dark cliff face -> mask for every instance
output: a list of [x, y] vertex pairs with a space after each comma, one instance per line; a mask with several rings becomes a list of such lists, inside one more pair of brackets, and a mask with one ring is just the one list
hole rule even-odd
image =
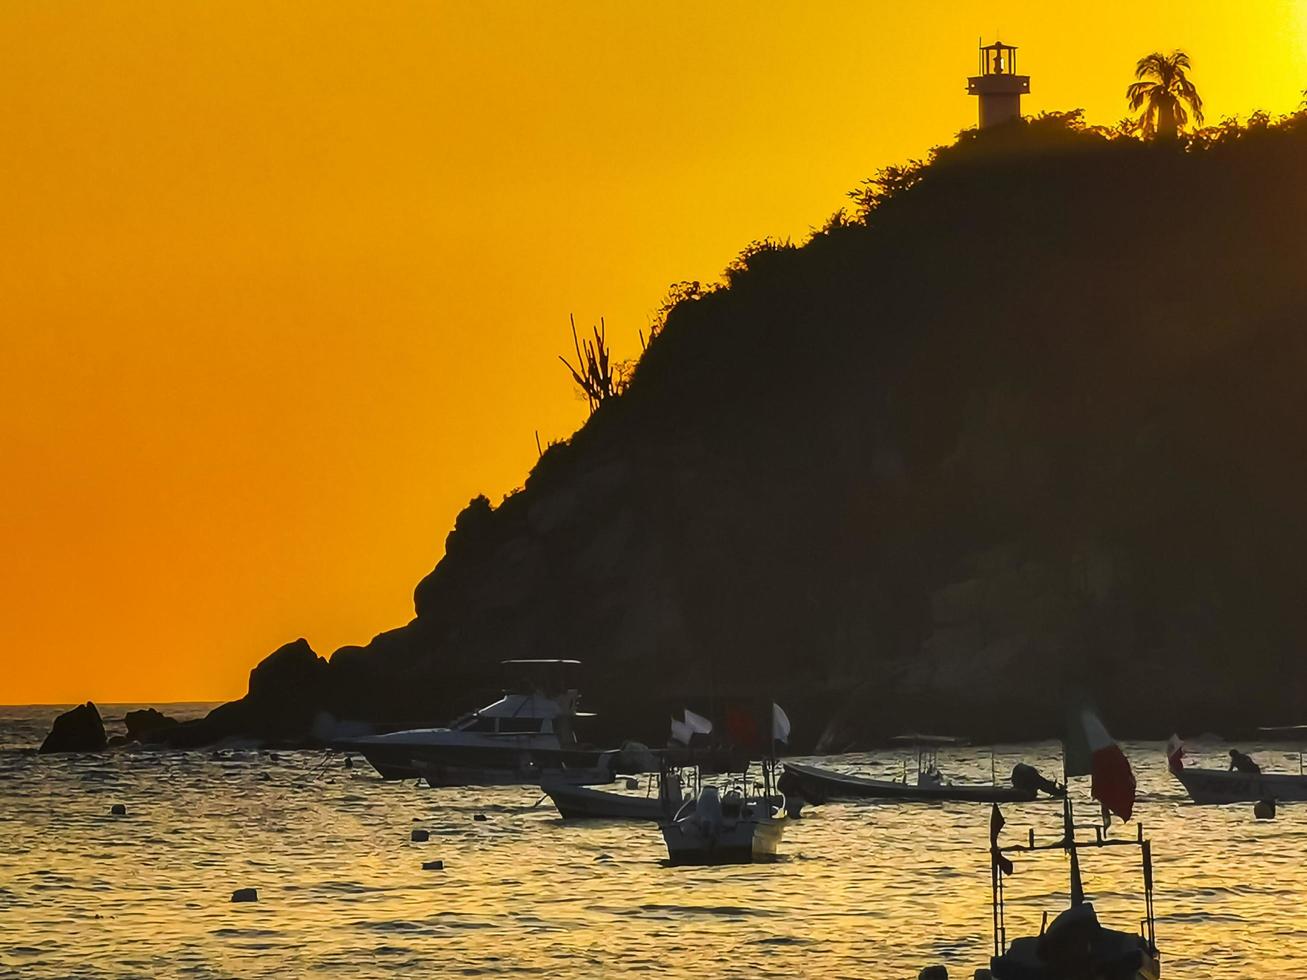
[[339, 716], [406, 722], [444, 721], [497, 688], [499, 660], [512, 657], [578, 657], [588, 705], [602, 713], [597, 733], [662, 739], [667, 711], [740, 697], [774, 698], [790, 710], [799, 744], [837, 748], [909, 726], [1000, 738], [1055, 733], [1071, 692], [1091, 694], [1119, 731], [1141, 734], [1300, 720], [1307, 670], [1296, 653], [1307, 640], [1302, 489], [1307, 483], [1307, 189], [1307, 128], [1302, 119], [1200, 148], [1150, 147], [1049, 124], [1016, 127], [951, 147], [861, 222], [833, 227], [802, 248], [763, 249], [733, 270], [730, 287], [676, 308], [641, 360], [629, 390], [542, 458], [522, 490], [494, 509], [480, 499], [459, 515], [442, 560], [415, 590], [416, 619], [290, 684]]

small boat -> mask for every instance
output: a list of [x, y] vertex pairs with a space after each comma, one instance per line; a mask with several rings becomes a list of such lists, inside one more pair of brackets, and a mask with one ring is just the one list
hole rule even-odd
[[[496, 701], [455, 721], [449, 727], [408, 730], [344, 740], [335, 747], [363, 754], [384, 779], [406, 779], [429, 773], [436, 779], [430, 784], [444, 786], [538, 783], [545, 772], [565, 769], [599, 771], [605, 764], [606, 752], [583, 745], [576, 738], [574, 721], [593, 716], [578, 710], [579, 692], [566, 681], [568, 671], [580, 663], [574, 660], [507, 660], [503, 662], [515, 684]], [[590, 781], [608, 782], [611, 776]]]
[[685, 803], [674, 819], [660, 824], [671, 865], [712, 865], [750, 863], [775, 858], [787, 819], [785, 809], [774, 807], [767, 797], [748, 799], [740, 789], [731, 789], [722, 795], [716, 785], [703, 786], [696, 798]]
[[797, 795], [814, 804], [832, 800], [867, 799], [926, 802], [1012, 803], [1034, 801], [1041, 790], [1051, 797], [1059, 797], [1065, 794], [1064, 788], [1042, 776], [1031, 766], [1019, 764], [1013, 769], [1011, 786], [951, 783], [945, 780], [937, 765], [937, 753], [940, 746], [961, 744], [961, 740], [949, 737], [913, 734], [894, 737], [893, 742], [913, 744], [917, 750], [917, 774], [915, 782], [908, 782], [906, 767], [902, 780], [875, 779], [802, 764], [786, 762], [779, 786], [788, 798]]
[[[995, 805], [991, 814], [991, 861], [994, 946], [989, 970], [993, 980], [1062, 980], [1069, 977], [1091, 977], [1097, 980], [1160, 980], [1161, 958], [1155, 939], [1151, 842], [1145, 839], [1141, 825], [1135, 839], [1112, 839], [1096, 824], [1094, 840], [1077, 839], [1070, 799], [1064, 801], [1064, 828], [1061, 840], [1037, 845], [1031, 830], [1028, 843], [999, 847], [998, 838], [1005, 821]], [[1046, 851], [1063, 850], [1070, 858], [1070, 906], [1049, 922], [1045, 912], [1039, 935], [1007, 940], [1005, 918], [1004, 877], [1014, 869], [1008, 854]], [[1080, 876], [1078, 855], [1083, 849], [1132, 846], [1140, 847], [1143, 884], [1144, 913], [1138, 933], [1114, 930], [1101, 925], [1092, 903], [1086, 898]]]
[[541, 783], [541, 790], [550, 797], [564, 820], [593, 819], [618, 820], [666, 821], [680, 810], [685, 801], [679, 776], [673, 772], [650, 784], [659, 790], [642, 796], [595, 789], [558, 780], [551, 777]]
[[[1184, 746], [1177, 736], [1168, 745], [1168, 766], [1172, 775], [1180, 782], [1193, 802], [1202, 805], [1214, 805], [1244, 802], [1274, 801], [1278, 803], [1307, 801], [1307, 774], [1282, 773], [1233, 768], [1228, 770], [1186, 767], [1183, 762]], [[1242, 754], [1232, 751], [1232, 758], [1246, 759]]]

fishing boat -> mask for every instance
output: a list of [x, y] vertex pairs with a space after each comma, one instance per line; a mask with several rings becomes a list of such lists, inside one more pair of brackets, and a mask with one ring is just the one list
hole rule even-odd
[[1303, 765], [1301, 752], [1299, 758], [1299, 774], [1232, 769], [1194, 768], [1185, 766], [1183, 759], [1185, 747], [1176, 735], [1167, 746], [1168, 767], [1171, 773], [1182, 785], [1193, 802], [1202, 805], [1214, 805], [1245, 802], [1273, 801], [1278, 803], [1307, 801], [1307, 774], [1302, 771]]
[[[776, 782], [776, 745], [788, 743], [791, 731], [789, 718], [780, 706], [772, 702], [767, 712], [769, 725], [745, 705], [728, 706], [726, 723], [731, 745], [745, 753], [739, 781], [722, 792], [717, 785], [702, 785], [694, 798], [685, 802], [673, 819], [659, 823], [671, 865], [712, 865], [760, 862], [774, 859], [789, 816]], [[761, 754], [761, 780], [751, 783], [749, 753]], [[771, 737], [763, 737], [769, 726]]]
[[749, 797], [742, 788], [733, 788], [722, 794], [716, 785], [704, 785], [694, 799], [687, 801], [673, 819], [660, 824], [671, 865], [712, 865], [750, 863], [774, 859], [788, 819], [787, 811], [772, 804], [771, 793]]
[[[999, 835], [1005, 822], [996, 804], [990, 814], [993, 944], [990, 972], [993, 980], [1062, 980], [1069, 977], [1091, 977], [1097, 980], [1158, 980], [1161, 975], [1161, 955], [1156, 945], [1151, 844], [1139, 824], [1135, 838], [1111, 839], [1101, 824], [1075, 826], [1071, 801], [1065, 799], [1062, 838], [1046, 844], [1036, 844], [1033, 828], [1024, 844], [999, 846]], [[1058, 850], [1065, 852], [1070, 858], [1070, 905], [1050, 921], [1045, 911], [1038, 935], [1006, 940], [1004, 878], [1014, 870], [1009, 854], [1031, 854]], [[1079, 854], [1082, 850], [1110, 847], [1139, 847], [1141, 854], [1144, 912], [1138, 932], [1114, 930], [1101, 925], [1092, 903], [1086, 897], [1080, 877]], [[1093, 829], [1093, 839], [1077, 838], [1077, 830]]]
[[[439, 786], [539, 783], [545, 773], [571, 771], [577, 780], [601, 776], [611, 754], [579, 743], [574, 722], [594, 715], [579, 710], [579, 694], [567, 678], [580, 661], [572, 660], [503, 660], [511, 685], [497, 700], [458, 719], [447, 727], [408, 730], [344, 740], [335, 747], [362, 754], [384, 779], [402, 779], [431, 776]], [[608, 782], [613, 776], [594, 778], [594, 782]]]
[[[1084, 707], [1069, 713], [1063, 756], [1064, 781], [1076, 776], [1091, 776], [1090, 794], [1103, 807], [1103, 823], [1076, 825], [1071, 798], [1063, 797], [1063, 822], [1061, 838], [1047, 843], [1036, 843], [1034, 830], [1030, 829], [1026, 842], [1003, 846], [998, 842], [1005, 822], [997, 803], [991, 808], [990, 829], [993, 947], [990, 970], [993, 980], [1067, 980], [1072, 977], [1099, 980], [1159, 980], [1162, 960], [1156, 943], [1151, 846], [1140, 823], [1133, 838], [1111, 838], [1109, 825], [1113, 814], [1125, 822], [1132, 818], [1138, 788], [1129, 760], [1094, 712]], [[1005, 878], [1015, 870], [1010, 855], [1046, 853], [1064, 851], [1069, 861], [1069, 906], [1050, 921], [1045, 911], [1039, 934], [1008, 941], [1005, 917]], [[1144, 913], [1137, 933], [1104, 928], [1085, 893], [1080, 872], [1080, 853], [1086, 849], [1134, 847], [1140, 848]], [[1078, 832], [1092, 830], [1092, 838], [1081, 837]]]
[[877, 799], [920, 802], [1012, 803], [1035, 801], [1041, 790], [1051, 797], [1063, 796], [1065, 789], [1044, 778], [1032, 767], [1020, 763], [1013, 771], [1012, 785], [952, 783], [946, 780], [938, 768], [937, 755], [940, 747], [961, 744], [961, 740], [950, 737], [914, 734], [894, 737], [893, 742], [913, 744], [917, 750], [917, 769], [915, 781], [909, 782], [906, 768], [901, 780], [875, 779], [797, 763], [786, 762], [780, 784], [787, 797], [797, 794], [810, 803], [854, 799]]

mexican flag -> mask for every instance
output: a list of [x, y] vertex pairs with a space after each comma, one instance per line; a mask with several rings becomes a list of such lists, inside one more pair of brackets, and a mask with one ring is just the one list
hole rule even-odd
[[1136, 792], [1136, 782], [1128, 760], [1119, 746], [1093, 712], [1081, 709], [1070, 716], [1065, 744], [1065, 775], [1069, 777], [1091, 775], [1091, 795], [1122, 820], [1129, 820], [1132, 815]]

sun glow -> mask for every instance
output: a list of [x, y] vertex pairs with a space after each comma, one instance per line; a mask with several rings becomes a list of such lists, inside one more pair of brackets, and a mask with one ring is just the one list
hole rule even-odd
[[410, 619], [413, 584], [436, 562], [455, 513], [476, 492], [498, 498], [522, 483], [541, 441], [568, 436], [585, 414], [555, 356], [569, 348], [568, 314], [584, 328], [604, 315], [619, 358], [630, 356], [669, 282], [713, 278], [747, 242], [769, 235], [799, 240], [845, 202], [844, 193], [881, 166], [916, 156], [975, 122], [975, 104], [964, 92], [978, 37], [1001, 24], [1033, 81], [1026, 112], [1083, 107], [1092, 122], [1116, 122], [1136, 59], [1154, 49], [1188, 49], [1210, 117], [1296, 108], [1307, 85], [1307, 4], [1098, 4], [1091, 16], [1033, 2], [994, 4], [978, 20], [954, 4], [724, 4], [370, 5], [284, 3], [55, 5], [32, 0], [0, 8], [0, 91], [5, 95], [0, 282], [0, 531], [3, 535], [0, 702], [216, 698], [241, 694], [249, 666], [282, 642], [304, 634], [322, 654]]

